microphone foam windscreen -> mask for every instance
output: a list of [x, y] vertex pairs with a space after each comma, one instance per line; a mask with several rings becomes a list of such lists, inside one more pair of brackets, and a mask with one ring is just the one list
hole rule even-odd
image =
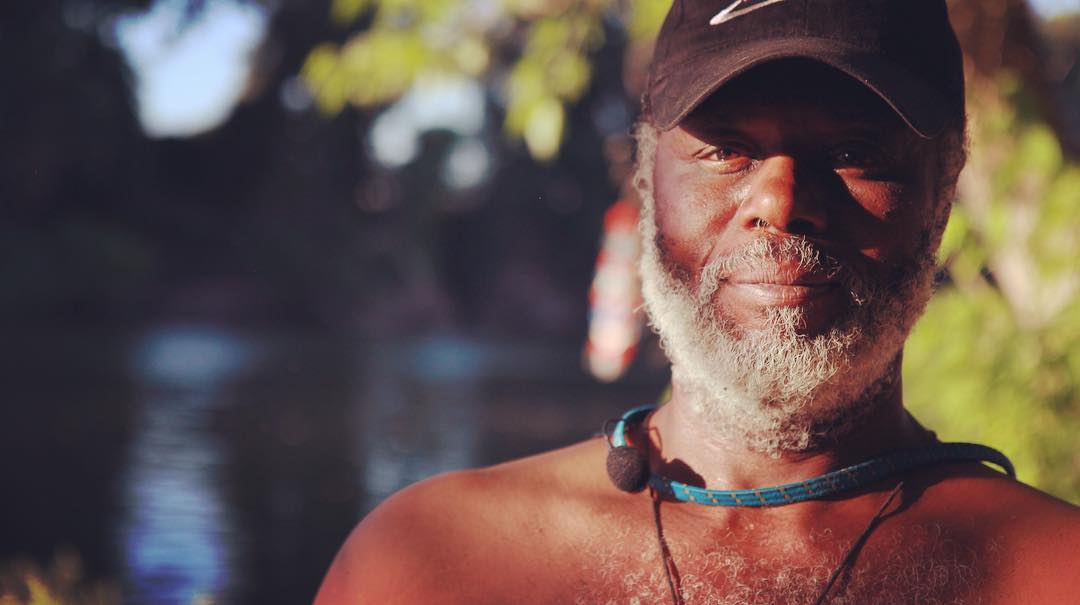
[[606, 468], [610, 479], [617, 488], [623, 491], [633, 493], [641, 491], [646, 486], [649, 476], [648, 462], [644, 454], [636, 448], [625, 445], [613, 448], [609, 451], [606, 462]]

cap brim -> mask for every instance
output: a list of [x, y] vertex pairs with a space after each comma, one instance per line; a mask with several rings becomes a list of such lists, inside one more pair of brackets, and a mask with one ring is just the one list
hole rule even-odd
[[[948, 120], [948, 102], [921, 79], [879, 55], [844, 47], [835, 41], [818, 38], [790, 38], [754, 41], [700, 55], [668, 73], [657, 76], [650, 86], [650, 107], [655, 124], [662, 130], [671, 130], [710, 96], [734, 78], [760, 65], [781, 59], [800, 58], [815, 60], [830, 66], [860, 82], [878, 95], [920, 136], [931, 139], [943, 130]], [[657, 103], [657, 96], [665, 98], [663, 103]]]

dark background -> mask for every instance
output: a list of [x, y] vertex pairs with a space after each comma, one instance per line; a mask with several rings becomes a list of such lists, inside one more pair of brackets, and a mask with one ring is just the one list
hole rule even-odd
[[0, 113], [2, 139], [0, 305], [3, 404], [1, 415], [0, 563], [13, 578], [31, 568], [71, 594], [102, 586], [123, 591], [123, 602], [170, 603], [214, 602], [288, 603], [309, 601], [347, 530], [384, 495], [432, 472], [491, 463], [587, 438], [618, 410], [655, 398], [665, 383], [663, 363], [645, 361], [616, 387], [603, 387], [581, 370], [580, 355], [587, 322], [587, 297], [604, 210], [616, 198], [594, 117], [598, 103], [625, 103], [624, 130], [633, 111], [621, 88], [618, 41], [596, 55], [601, 75], [570, 116], [569, 137], [558, 160], [542, 165], [501, 135], [495, 103], [482, 136], [499, 163], [487, 182], [464, 193], [438, 180], [438, 167], [455, 135], [429, 131], [416, 161], [395, 170], [377, 166], [364, 139], [374, 114], [350, 109], [333, 118], [285, 108], [278, 91], [296, 76], [311, 46], [346, 34], [328, 25], [328, 2], [276, 2], [257, 68], [259, 84], [222, 127], [187, 139], [150, 139], [139, 129], [128, 67], [107, 33], [112, 18], [151, 3], [41, 1], [6, 4], [0, 41], [5, 71]]

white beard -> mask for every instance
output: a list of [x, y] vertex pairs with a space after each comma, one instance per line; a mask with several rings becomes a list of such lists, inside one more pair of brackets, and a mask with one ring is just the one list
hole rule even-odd
[[[874, 410], [882, 392], [891, 389], [899, 374], [900, 355], [904, 341], [930, 298], [935, 267], [932, 249], [940, 234], [927, 231], [925, 254], [901, 266], [890, 283], [871, 283], [824, 254], [803, 238], [761, 238], [730, 255], [711, 259], [700, 275], [696, 291], [673, 274], [662, 262], [655, 221], [651, 157], [643, 156], [635, 181], [642, 199], [640, 230], [642, 240], [641, 277], [646, 310], [671, 362], [673, 383], [715, 437], [736, 440], [753, 450], [773, 455], [813, 450], [849, 432]], [[849, 311], [827, 330], [817, 335], [799, 334], [806, 313], [799, 307], [767, 308], [762, 328], [739, 327], [716, 305], [714, 296], [734, 267], [773, 267], [781, 260], [834, 275], [849, 292]], [[644, 144], [638, 153], [652, 154]]]

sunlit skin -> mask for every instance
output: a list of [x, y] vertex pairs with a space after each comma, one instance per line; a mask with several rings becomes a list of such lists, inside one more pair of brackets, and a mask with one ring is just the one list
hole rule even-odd
[[[723, 89], [676, 128], [661, 135], [656, 158], [655, 187], [657, 220], [662, 250], [670, 268], [692, 281], [711, 255], [728, 253], [754, 238], [804, 236], [852, 268], [875, 279], [890, 275], [895, 263], [911, 259], [922, 242], [928, 216], [934, 205], [936, 169], [932, 143], [916, 135], [868, 89], [805, 63], [754, 71], [737, 86]], [[843, 294], [826, 276], [799, 273], [796, 267], [777, 267], [760, 275], [739, 274], [721, 288], [716, 303], [737, 321], [753, 326], [765, 306], [805, 306], [808, 310], [807, 333], [819, 332], [842, 312]], [[777, 77], [830, 93], [805, 99], [766, 90]]]
[[[936, 150], [932, 142], [919, 138], [880, 100], [837, 74], [763, 71], [727, 85], [680, 126], [661, 135], [654, 174], [658, 225], [666, 260], [674, 272], [693, 283], [706, 260], [758, 236], [809, 237], [862, 274], [880, 278], [917, 253], [935, 204]], [[652, 504], [648, 493], [627, 494], [614, 489], [604, 470], [608, 446], [603, 439], [592, 439], [570, 447], [486, 469], [457, 472], [425, 481], [392, 496], [355, 529], [331, 566], [316, 600], [317, 605], [369, 603], [626, 603], [628, 593], [659, 577]], [[978, 464], [956, 464], [907, 473], [900, 507], [876, 528], [854, 564], [869, 584], [852, 581], [848, 602], [1070, 603], [1079, 596], [1080, 514], [1077, 509]], [[745, 561], [768, 561], [780, 572], [836, 558], [859, 533], [896, 483], [893, 479], [838, 498], [765, 509], [710, 508], [674, 503], [662, 504], [664, 531], [677, 548], [679, 572], [704, 578], [720, 596], [735, 582], [730, 570], [703, 556], [723, 548]], [[675, 388], [672, 399], [631, 438], [640, 447], [647, 445], [653, 470], [715, 488], [759, 487], [804, 479], [925, 438], [925, 431], [904, 412], [898, 379], [886, 402], [848, 438], [823, 450], [775, 458], [755, 453], [737, 443], [717, 443]], [[807, 333], [822, 331], [843, 314], [848, 303], [827, 276], [803, 274], [790, 266], [772, 272], [734, 277], [715, 295], [716, 310], [742, 324], [753, 327], [768, 306], [799, 305], [807, 311]], [[923, 539], [928, 533], [945, 537], [946, 551], [960, 553], [975, 581], [947, 589], [895, 562], [941, 559], [943, 542]], [[920, 600], [870, 590], [876, 583], [920, 591]], [[644, 603], [672, 603], [663, 583], [653, 584]], [[752, 566], [739, 572], [738, 583], [754, 582]], [[764, 594], [761, 602], [787, 602], [782, 594]]]

